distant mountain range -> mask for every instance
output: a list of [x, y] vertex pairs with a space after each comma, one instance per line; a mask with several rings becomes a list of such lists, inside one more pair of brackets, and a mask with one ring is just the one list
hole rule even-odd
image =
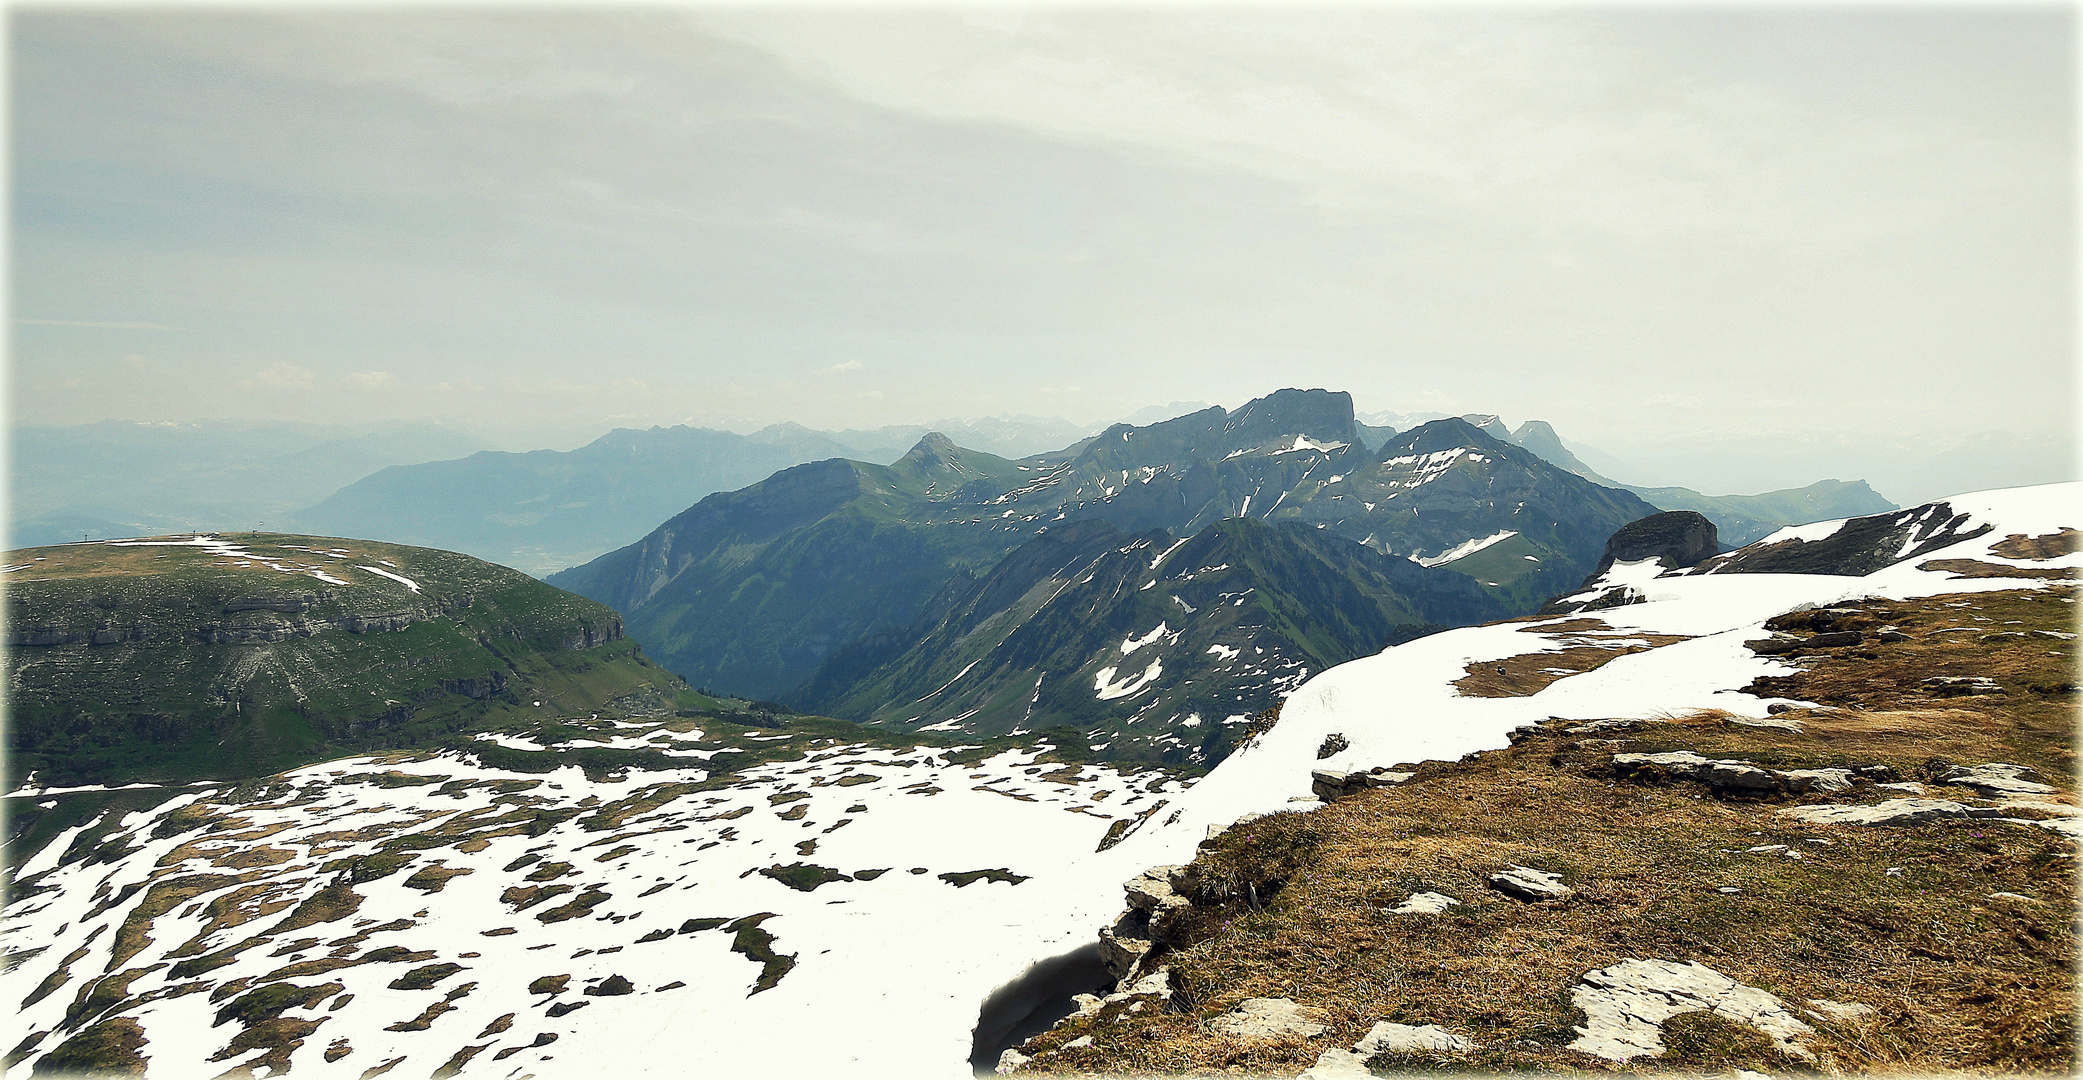
[[[616, 430], [574, 451], [495, 452], [479, 436], [455, 426], [399, 424], [354, 426], [218, 421], [178, 424], [109, 422], [66, 428], [20, 428], [15, 431], [13, 543], [30, 544], [196, 529], [271, 527], [448, 548], [540, 575], [580, 564], [635, 540], [707, 494], [746, 486], [791, 465], [836, 457], [892, 463], [930, 431], [963, 446], [1008, 459], [1053, 451], [1092, 436], [1094, 429], [1054, 417], [1004, 416], [822, 432], [785, 422], [746, 435], [683, 426]], [[1743, 544], [1785, 524], [1884, 511], [1893, 506], [1857, 480], [1754, 496], [1705, 496], [1689, 489], [1632, 487], [1611, 481], [1588, 465], [1543, 421], [1528, 421], [1513, 432], [1494, 416], [1471, 414], [1461, 418], [1496, 439], [1524, 446], [1550, 462], [1604, 486], [1626, 488], [1662, 509], [1696, 509], [1716, 520], [1727, 543]], [[1352, 439], [1370, 453], [1409, 427], [1444, 415], [1377, 413], [1355, 418]], [[1146, 427], [1208, 409], [1203, 402], [1175, 402], [1142, 410], [1128, 423]]]
[[253, 529], [260, 522], [279, 527], [287, 515], [384, 466], [462, 456], [487, 447], [485, 440], [461, 428], [425, 423], [342, 425], [227, 420], [151, 423], [112, 420], [66, 427], [14, 426], [10, 431], [8, 544], [25, 546], [78, 541], [84, 532], [95, 538], [124, 537], [197, 529]]
[[[1435, 420], [1366, 449], [1346, 393], [1284, 390], [1230, 412], [1216, 406], [1149, 426], [1115, 425], [1062, 451], [1008, 461], [929, 434], [892, 467], [839, 459], [798, 466], [742, 490], [710, 496], [632, 545], [547, 580], [623, 610], [632, 634], [670, 670], [725, 692], [829, 709], [846, 718], [993, 732], [1068, 723], [1094, 731], [1147, 722], [1137, 739], [1178, 749], [1203, 738], [1219, 707], [1248, 715], [1314, 671], [1434, 627], [1526, 611], [1583, 579], [1618, 526], [1656, 511], [1634, 495], [1601, 487], [1458, 419]], [[920, 698], [955, 664], [949, 648], [980, 685], [942, 688], [968, 715], [936, 706], [888, 711], [884, 694]], [[1043, 670], [1062, 677], [1056, 688], [1040, 685]]]

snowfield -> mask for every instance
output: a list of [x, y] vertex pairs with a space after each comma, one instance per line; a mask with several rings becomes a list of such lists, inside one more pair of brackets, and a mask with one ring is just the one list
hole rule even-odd
[[[1735, 689], [1790, 667], [1742, 647], [1773, 614], [1848, 599], [2046, 587], [2043, 579], [1955, 577], [1902, 562], [1865, 577], [1759, 574], [1650, 577], [1639, 564], [1615, 568], [1648, 602], [1557, 618], [1441, 632], [1317, 674], [1287, 698], [1279, 724], [1189, 788], [1153, 772], [1037, 764], [1032, 753], [1009, 753], [961, 767], [934, 748], [894, 751], [804, 737], [803, 757], [748, 769], [707, 790], [702, 767], [588, 778], [576, 768], [535, 775], [484, 768], [470, 754], [338, 761], [293, 772], [265, 792], [203, 787], [121, 822], [97, 851], [54, 866], [74, 835], [62, 835], [28, 866], [0, 924], [0, 941], [19, 961], [0, 981], [16, 1002], [65, 969], [67, 981], [20, 1011], [18, 1031], [50, 1033], [7, 1076], [27, 1076], [40, 1056], [95, 1019], [88, 990], [107, 968], [131, 977], [121, 1015], [141, 1024], [151, 1077], [212, 1077], [271, 1053], [266, 1043], [225, 1053], [242, 1024], [212, 1022], [247, 987], [297, 963], [296, 986], [339, 986], [280, 1015], [308, 1027], [281, 1061], [304, 1075], [354, 1076], [393, 1061], [399, 1078], [447, 1069], [490, 1077], [615, 1075], [965, 1077], [980, 1003], [1031, 964], [1090, 943], [1122, 908], [1121, 883], [1151, 865], [1188, 862], [1201, 839], [1247, 813], [1312, 807], [1311, 768], [1358, 770], [1504, 747], [1513, 728], [1548, 718], [1641, 717], [1707, 707], [1761, 717], [1770, 703]], [[2041, 536], [2083, 523], [2083, 483], [1958, 496], [1951, 504], [1994, 529], [1921, 558], [2076, 568], [2083, 556], [2015, 561], [1991, 550], [2009, 535]], [[1667, 641], [1515, 698], [1461, 697], [1453, 684], [1474, 665], [1571, 647], [1638, 644]], [[351, 886], [358, 908], [278, 931], [349, 863], [412, 833], [428, 837], [400, 869]], [[138, 926], [156, 889], [162, 906], [134, 954], [111, 959], [127, 919]], [[694, 736], [624, 724], [607, 745], [668, 745]], [[758, 871], [795, 865], [807, 891]], [[1349, 745], [1321, 762], [1316, 751], [1333, 732]], [[215, 887], [165, 902], [177, 882]], [[400, 977], [438, 963], [426, 989]], [[1116, 845], [1096, 851], [1117, 822], [1128, 830]], [[1130, 691], [1105, 671], [1099, 693]], [[503, 735], [496, 742], [525, 751], [537, 744]], [[1166, 628], [1122, 642], [1124, 655]], [[537, 980], [570, 976], [557, 994]]]

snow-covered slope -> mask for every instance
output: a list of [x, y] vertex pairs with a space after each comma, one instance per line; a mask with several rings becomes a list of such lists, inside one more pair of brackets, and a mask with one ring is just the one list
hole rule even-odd
[[[2083, 522], [2083, 484], [1961, 496], [1951, 504], [1992, 529], [1865, 576], [1724, 573], [1645, 579], [1643, 602], [1563, 618], [1509, 622], [1440, 633], [1322, 672], [1288, 699], [1280, 723], [1190, 789], [1156, 775], [1036, 764], [1023, 752], [957, 766], [944, 750], [897, 751], [807, 739], [800, 758], [746, 769], [711, 785], [696, 754], [685, 773], [635, 772], [590, 781], [575, 769], [538, 776], [484, 768], [460, 756], [339, 762], [291, 773], [273, 788], [208, 788], [124, 820], [95, 845], [56, 840], [23, 871], [0, 938], [19, 961], [0, 983], [23, 1007], [18, 1030], [46, 1033], [8, 1074], [24, 1075], [75, 1032], [97, 1030], [119, 1045], [132, 1021], [153, 1077], [210, 1077], [300, 1039], [282, 1058], [301, 1074], [350, 1076], [396, 1060], [397, 1075], [740, 1075], [965, 1076], [980, 1002], [1032, 963], [1088, 943], [1120, 908], [1119, 883], [1149, 865], [1185, 862], [1203, 836], [1247, 813], [1309, 805], [1312, 768], [1354, 770], [1504, 747], [1513, 728], [1549, 717], [1638, 717], [1708, 707], [1761, 718], [1771, 703], [1735, 689], [1788, 667], [1743, 647], [1775, 613], [1852, 598], [2045, 587], [2052, 577], [1960, 577], [1965, 562], [2057, 573], [2083, 566], [2062, 532]], [[1553, 680], [1525, 697], [1466, 697], [1455, 685], [1507, 662], [1542, 672]], [[267, 982], [312, 988], [292, 1002], [254, 992]], [[684, 742], [688, 734], [635, 726], [623, 737]], [[1333, 732], [1349, 745], [1325, 760], [1315, 755]], [[822, 868], [847, 875], [800, 891]], [[1615, 653], [1593, 670], [1567, 658]], [[412, 860], [382, 873], [385, 850]]]

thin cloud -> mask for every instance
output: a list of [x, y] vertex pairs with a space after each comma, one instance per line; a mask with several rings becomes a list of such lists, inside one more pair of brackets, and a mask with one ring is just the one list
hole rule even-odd
[[836, 375], [865, 370], [867, 365], [858, 360], [849, 360], [832, 366], [818, 370], [817, 374], [828, 375]]
[[241, 381], [241, 387], [275, 390], [309, 389], [314, 385], [315, 377], [313, 371], [285, 362], [278, 362], [255, 373], [253, 378]]
[[179, 330], [183, 328], [168, 325], [145, 323], [34, 319], [15, 319], [16, 325], [107, 329], [169, 331]]

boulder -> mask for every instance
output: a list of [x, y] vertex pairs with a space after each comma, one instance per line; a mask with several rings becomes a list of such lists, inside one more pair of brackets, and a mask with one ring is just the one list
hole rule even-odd
[[1864, 639], [1859, 631], [1838, 631], [1814, 635], [1801, 643], [1804, 647], [1815, 648], [1826, 648], [1847, 647], [1860, 645]]
[[1503, 870], [1490, 875], [1487, 880], [1491, 886], [1511, 896], [1534, 902], [1566, 899], [1574, 894], [1574, 890], [1563, 884], [1561, 875], [1517, 865], [1510, 865]]
[[1032, 1060], [1032, 1058], [1019, 1052], [1016, 1048], [1009, 1048], [1002, 1053], [994, 1072], [998, 1075], [1009, 1075]]
[[1354, 1047], [1354, 1052], [1367, 1058], [1382, 1053], [1464, 1053], [1475, 1049], [1476, 1045], [1469, 1039], [1434, 1025], [1413, 1026], [1379, 1021]]
[[1567, 1048], [1621, 1063], [1637, 1057], [1655, 1057], [1664, 1052], [1660, 1026], [1671, 1017], [1685, 1012], [1706, 1011], [1755, 1029], [1772, 1039], [1783, 1053], [1811, 1062], [1814, 1057], [1791, 1041], [1814, 1031], [1792, 1014], [1778, 997], [1697, 963], [1632, 959], [1584, 974], [1581, 984], [1571, 990], [1571, 1000], [1588, 1018]]
[[1244, 1001], [1233, 1011], [1216, 1018], [1213, 1023], [1217, 1031], [1234, 1037], [1267, 1039], [1291, 1037], [1311, 1038], [1320, 1035], [1329, 1029], [1319, 1021], [1321, 1011], [1300, 1005], [1288, 998], [1252, 998]]
[[1754, 794], [1777, 790], [1782, 781], [1770, 771], [1739, 761], [1723, 759], [1710, 759], [1691, 751], [1674, 751], [1658, 753], [1623, 753], [1614, 756], [1613, 763], [1623, 774], [1650, 767], [1659, 768], [1674, 776], [1704, 782], [1718, 789]]
[[1916, 824], [1946, 818], [2000, 818], [2005, 812], [1998, 808], [1972, 807], [1946, 800], [1915, 798], [1900, 798], [1873, 805], [1830, 805], [1790, 807], [1779, 812], [1810, 824], [1871, 826]]

